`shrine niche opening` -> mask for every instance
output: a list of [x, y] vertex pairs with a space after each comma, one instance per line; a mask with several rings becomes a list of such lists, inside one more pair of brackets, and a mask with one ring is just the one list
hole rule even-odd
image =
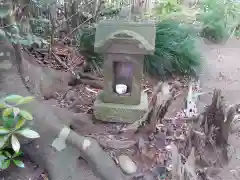
[[114, 92], [120, 95], [131, 95], [132, 91], [132, 79], [133, 73], [132, 75], [133, 69], [133, 64], [130, 62], [120, 62], [114, 61], [113, 64], [114, 77], [113, 84], [113, 92]]

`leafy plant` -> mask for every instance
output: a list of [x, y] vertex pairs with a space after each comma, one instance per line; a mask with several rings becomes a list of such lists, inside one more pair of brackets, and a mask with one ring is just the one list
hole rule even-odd
[[[11, 163], [11, 159], [14, 163], [14, 158], [18, 157], [21, 153], [20, 152], [20, 143], [18, 137], [21, 136], [28, 138], [34, 139], [40, 137], [38, 133], [28, 128], [28, 121], [29, 121], [33, 120], [33, 116], [27, 111], [21, 109], [17, 106], [29, 103], [35, 99], [31, 96], [23, 97], [19, 95], [9, 95], [0, 102], [0, 109], [2, 109], [2, 116], [0, 120], [0, 152], [1, 158], [3, 158], [3, 160], [0, 159], [1, 163], [4, 167], [8, 166], [9, 160]], [[10, 156], [10, 152], [8, 150], [10, 147], [15, 153], [14, 155]], [[15, 162], [19, 163], [19, 167], [21, 163], [18, 161]], [[5, 158], [4, 157], [7, 157], [7, 159]]]
[[9, 167], [11, 163], [13, 163], [18, 167], [23, 168], [25, 167], [24, 163], [20, 160], [18, 158], [24, 153], [20, 152], [12, 154], [8, 151], [0, 151], [0, 169], [4, 170], [8, 168]]
[[145, 68], [147, 72], [153, 75], [158, 76], [163, 76], [175, 74], [190, 75], [196, 75], [197, 70], [200, 68], [201, 60], [201, 55], [198, 50], [197, 43], [197, 36], [193, 31], [191, 26], [187, 24], [182, 24], [177, 21], [171, 20], [165, 20], [158, 23], [156, 27], [157, 28], [155, 46], [155, 54], [145, 57]]
[[201, 11], [200, 9], [194, 8], [190, 8], [184, 5], [183, 5], [181, 0], [163, 0], [165, 1], [160, 1], [159, 3], [154, 10], [154, 15], [161, 20], [167, 20], [172, 19], [180, 21], [189, 23], [193, 23], [196, 21], [197, 17], [197, 16]]
[[212, 41], [217, 43], [227, 39], [228, 38], [233, 35], [238, 31], [238, 29], [240, 22], [240, 3], [232, 1], [218, 0], [204, 0], [199, 6], [203, 9], [203, 13], [201, 13], [198, 19], [199, 21], [203, 23], [203, 27], [201, 35], [206, 38]]

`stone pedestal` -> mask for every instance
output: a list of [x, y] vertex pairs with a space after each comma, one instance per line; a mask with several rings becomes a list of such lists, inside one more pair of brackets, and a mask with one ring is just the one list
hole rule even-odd
[[[142, 118], [148, 109], [148, 101], [147, 94], [141, 92], [141, 81], [143, 73], [144, 55], [154, 54], [155, 48], [155, 39], [156, 29], [154, 21], [145, 21], [137, 22], [139, 21], [105, 20], [99, 22], [96, 28], [95, 42], [94, 46], [95, 52], [103, 54], [104, 58], [103, 74], [104, 80], [104, 85], [103, 90], [97, 97], [93, 107], [95, 118], [102, 121], [109, 122], [113, 122], [132, 123]], [[116, 88], [120, 85], [125, 86], [127, 91], [123, 93]]]
[[104, 92], [100, 92], [97, 97], [93, 107], [94, 113], [95, 118], [102, 121], [109, 122], [117, 122], [128, 123], [132, 123], [138, 120], [143, 117], [143, 115], [147, 112], [148, 108], [148, 98], [146, 93], [141, 92], [141, 97], [140, 104], [136, 105], [117, 104], [115, 103], [105, 103], [102, 101], [103, 93]]

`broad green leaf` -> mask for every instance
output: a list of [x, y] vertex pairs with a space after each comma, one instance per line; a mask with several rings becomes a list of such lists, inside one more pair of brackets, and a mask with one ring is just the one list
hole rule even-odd
[[22, 110], [21, 109], [20, 114], [21, 116], [27, 120], [32, 120], [33, 118], [33, 117], [28, 111]]
[[14, 117], [9, 116], [7, 117], [3, 117], [3, 122], [4, 120], [3, 125], [4, 127], [9, 129], [14, 127], [14, 123], [15, 125], [14, 121], [15, 123], [14, 118]]
[[19, 120], [15, 126], [15, 129], [19, 129], [25, 124], [26, 120], [23, 118], [19, 119]]
[[24, 154], [22, 153], [24, 152], [20, 151], [16, 153], [11, 157], [14, 158], [19, 157], [20, 156]]
[[35, 98], [32, 96], [29, 96], [25, 97], [18, 102], [17, 105], [26, 104], [33, 101]]
[[24, 129], [22, 130], [16, 131], [17, 133], [25, 137], [33, 139], [38, 138], [41, 136], [36, 132], [30, 129]]
[[[0, 157], [0, 162], [8, 158], [3, 154], [1, 152]], [[1, 168], [0, 167], [0, 169], [1, 169]]]
[[7, 116], [11, 115], [12, 111], [13, 113], [13, 108], [8, 108], [4, 109], [4, 110], [2, 114], [4, 117], [9, 117]]
[[24, 168], [25, 166], [23, 162], [19, 160], [13, 160], [14, 163], [17, 167]]
[[19, 152], [20, 148], [20, 144], [16, 136], [14, 135], [12, 135], [11, 140], [12, 147], [15, 152]]
[[1, 127], [0, 128], [0, 135], [4, 135], [10, 133], [10, 132], [7, 128]]
[[3, 166], [4, 161], [8, 158], [2, 154], [0, 154], [0, 170], [4, 168], [2, 168]]
[[11, 162], [10, 159], [6, 159], [8, 160], [4, 160], [2, 164], [2, 168], [3, 170], [7, 169], [10, 165]]
[[18, 103], [22, 98], [23, 100], [23, 97], [19, 95], [9, 95], [11, 96], [7, 96], [4, 100], [6, 101], [4, 102], [14, 103]]
[[7, 136], [0, 136], [0, 149], [4, 147], [7, 143], [8, 141], [9, 135]]
[[12, 156], [8, 151], [4, 151], [4, 154], [9, 158], [13, 157]]

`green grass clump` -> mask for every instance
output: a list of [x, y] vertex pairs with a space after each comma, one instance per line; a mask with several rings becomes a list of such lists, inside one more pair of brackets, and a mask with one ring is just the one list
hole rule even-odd
[[156, 27], [157, 28], [156, 37], [155, 54], [145, 57], [145, 70], [150, 74], [155, 76], [164, 77], [170, 75], [176, 74], [185, 75], [196, 75], [197, 69], [199, 69], [201, 60], [200, 52], [198, 51], [198, 47], [196, 46], [197, 38], [196, 34], [193, 31], [190, 25], [182, 24], [177, 21], [171, 20], [165, 20], [158, 23]]
[[234, 35], [237, 30], [240, 23], [240, 3], [234, 2], [235, 1], [215, 0], [204, 0], [200, 5], [203, 11], [200, 15], [198, 19], [198, 21], [202, 22], [203, 26], [201, 34], [201, 36], [216, 43], [218, 43], [227, 40], [229, 37]]
[[226, 24], [224, 20], [224, 15], [223, 17], [220, 13], [210, 12], [208, 13], [207, 13], [202, 17], [203, 25], [204, 23], [204, 28], [202, 29], [201, 36], [211, 41], [216, 43], [220, 43], [221, 41], [226, 40], [229, 36], [230, 35], [229, 31], [226, 26]]

